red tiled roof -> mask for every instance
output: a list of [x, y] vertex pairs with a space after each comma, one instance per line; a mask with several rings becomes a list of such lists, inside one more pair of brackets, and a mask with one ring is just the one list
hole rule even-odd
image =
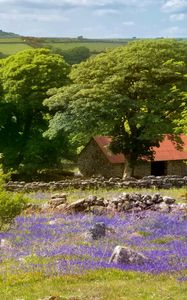
[[[176, 148], [176, 144], [175, 144], [169, 139], [167, 135], [166, 135], [163, 141], [161, 142], [159, 147], [152, 147], [155, 152], [154, 162], [155, 161], [160, 161], [181, 160], [187, 160], [187, 136], [183, 135], [179, 135], [184, 143], [182, 152]], [[118, 154], [116, 155], [112, 153], [109, 149], [109, 145], [111, 141], [111, 137], [105, 136], [97, 136], [93, 138], [97, 144], [108, 159], [111, 163], [117, 164], [120, 163], [124, 163], [124, 155], [122, 154]]]
[[111, 137], [105, 136], [98, 136], [94, 137], [95, 142], [96, 142], [104, 154], [108, 159], [110, 162], [115, 164], [120, 163], [124, 163], [124, 155], [122, 154], [114, 154], [109, 150], [109, 146], [111, 141]]
[[171, 141], [168, 137], [167, 134], [165, 138], [160, 144], [160, 147], [155, 147], [153, 148], [155, 152], [155, 156], [154, 160], [156, 161], [160, 161], [179, 160], [187, 160], [187, 136], [183, 135], [180, 135], [181, 138], [184, 144], [182, 146], [182, 151], [181, 151], [176, 148], [176, 144]]

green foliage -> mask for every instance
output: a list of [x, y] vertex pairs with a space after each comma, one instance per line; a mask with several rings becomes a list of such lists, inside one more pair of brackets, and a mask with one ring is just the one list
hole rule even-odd
[[0, 152], [4, 154], [2, 162], [5, 169], [29, 169], [31, 168], [36, 169], [42, 166], [50, 166], [57, 163], [63, 154], [67, 153], [67, 140], [62, 131], [53, 143], [43, 137], [43, 132], [47, 129], [49, 116], [46, 107], [43, 107], [43, 101], [47, 96], [48, 89], [65, 85], [68, 81], [69, 66], [65, 62], [63, 58], [59, 55], [53, 54], [47, 49], [37, 49], [33, 50], [26, 50], [11, 56], [5, 59], [1, 60], [0, 78], [0, 82], [2, 89], [2, 95], [0, 101], [0, 140], [1, 138]]
[[16, 216], [20, 214], [21, 212], [25, 207], [28, 201], [28, 198], [21, 194], [12, 193], [6, 191], [4, 186], [5, 186], [6, 181], [10, 178], [10, 173], [4, 174], [4, 173], [1, 166], [0, 169], [0, 229], [1, 229], [8, 224], [10, 224]]
[[42, 38], [32, 37], [24, 37], [24, 39], [25, 43], [32, 47], [33, 48], [41, 48], [43, 46], [42, 43], [43, 39]]
[[181, 131], [179, 130], [181, 130], [181, 126], [182, 128], [183, 133], [187, 134], [187, 109], [185, 105], [182, 115], [182, 117], [178, 120], [176, 120], [176, 124], [177, 130]]
[[28, 199], [21, 194], [14, 194], [1, 189], [0, 192], [0, 229], [2, 229], [5, 225], [10, 224], [17, 215], [19, 215], [26, 206]]
[[6, 175], [3, 171], [2, 165], [0, 165], [0, 191], [4, 190], [4, 185], [5, 187], [6, 181], [8, 181], [10, 179], [11, 173], [8, 173]]
[[[180, 118], [186, 104], [187, 100], [186, 92], [187, 88], [187, 43], [173, 40], [161, 39], [163, 40], [146, 40], [129, 43], [126, 47], [122, 47], [110, 50], [74, 67], [71, 73], [72, 85], [53, 91], [51, 97], [44, 102], [52, 110], [58, 110], [50, 124], [50, 128], [57, 129], [64, 128], [69, 132], [74, 132], [74, 136], [82, 134], [81, 142], [96, 134], [105, 134], [114, 136], [111, 146], [114, 153], [118, 153], [122, 152], [125, 155], [130, 167], [133, 168], [138, 158], [146, 156], [152, 158], [154, 154], [151, 148], [153, 146], [158, 146], [159, 142], [163, 139], [163, 134], [170, 134], [170, 139], [175, 139], [176, 120]], [[48, 135], [52, 134], [49, 128]]]
[[62, 50], [58, 48], [51, 48], [52, 52], [63, 56], [66, 62], [71, 65], [78, 64], [83, 61], [87, 60], [91, 55], [89, 48], [82, 46], [78, 47], [77, 47], [67, 50]]
[[3, 58], [5, 58], [5, 56], [1, 51], [0, 53], [0, 59]]

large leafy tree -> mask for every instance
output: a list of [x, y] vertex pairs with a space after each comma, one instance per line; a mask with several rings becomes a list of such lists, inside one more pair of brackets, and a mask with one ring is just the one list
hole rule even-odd
[[46, 96], [48, 89], [65, 85], [68, 81], [69, 66], [65, 62], [63, 58], [59, 55], [53, 54], [48, 50], [44, 49], [35, 49], [23, 51], [9, 57], [0, 61], [0, 79], [1, 89], [0, 112], [0, 152], [3, 153], [3, 162], [4, 168], [23, 169], [35, 169], [53, 165], [57, 162], [60, 157], [67, 152], [67, 140], [61, 130], [52, 143], [47, 139], [43, 137], [43, 132], [47, 129], [48, 123], [48, 112], [47, 107], [44, 107], [42, 103]]
[[51, 97], [44, 102], [51, 109], [56, 110], [56, 114], [52, 120], [48, 131], [48, 135], [52, 135], [57, 131], [65, 126], [67, 130], [74, 132], [74, 137], [78, 136], [81, 142], [81, 137], [89, 137], [95, 134], [107, 134], [113, 137], [111, 145], [111, 149], [116, 153], [122, 152], [126, 158], [126, 173], [130, 175], [138, 159], [146, 156], [153, 158], [152, 146], [157, 146], [163, 138], [163, 134], [170, 134], [173, 140], [176, 126], [175, 120], [179, 118], [186, 104], [187, 76], [187, 43], [173, 40], [167, 40], [147, 40], [130, 43], [128, 46], [114, 49], [90, 59], [89, 60], [74, 67], [71, 73], [71, 77], [73, 84], [67, 87], [51, 91]]
[[177, 130], [179, 130], [180, 133], [182, 127], [183, 133], [187, 134], [187, 105], [184, 109], [184, 110], [180, 119], [176, 120], [176, 124]]

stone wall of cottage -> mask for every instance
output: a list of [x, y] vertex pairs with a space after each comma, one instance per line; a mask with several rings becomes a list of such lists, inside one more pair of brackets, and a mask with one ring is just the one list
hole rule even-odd
[[124, 167], [123, 164], [114, 164], [110, 163], [102, 151], [93, 139], [89, 143], [83, 150], [79, 156], [78, 161], [78, 166], [81, 173], [85, 176], [89, 177], [93, 175], [98, 176], [104, 176], [105, 178], [116, 177], [120, 177], [120, 179], [123, 175], [123, 171]]
[[[186, 176], [187, 174], [187, 162], [181, 161], [167, 161], [166, 174], [164, 175], [171, 175]], [[151, 175], [151, 163], [147, 162], [139, 162], [135, 168], [135, 171], [134, 176], [138, 178]]]
[[151, 174], [151, 164], [147, 162], [145, 162], [141, 161], [143, 162], [138, 162], [136, 168], [135, 166], [134, 175], [135, 177], [140, 178], [144, 176], [147, 176]]
[[175, 175], [186, 176], [187, 174], [187, 162], [181, 161], [168, 161], [167, 166], [167, 174], [170, 175]]

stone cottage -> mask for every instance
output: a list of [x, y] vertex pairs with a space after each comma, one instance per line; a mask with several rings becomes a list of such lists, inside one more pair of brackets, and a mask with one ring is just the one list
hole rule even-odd
[[[114, 155], [109, 149], [109, 145], [111, 141], [111, 138], [107, 136], [97, 136], [92, 138], [79, 155], [78, 160], [78, 165], [81, 173], [85, 176], [89, 177], [94, 175], [96, 176], [101, 175], [107, 178], [114, 177], [122, 177], [123, 175], [125, 160], [124, 154], [120, 154]], [[134, 174], [137, 177], [141, 177], [149, 175], [161, 176], [166, 175], [178, 175], [183, 176], [187, 175], [187, 136], [181, 134], [181, 138], [184, 144], [182, 150], [177, 149], [175, 144], [166, 135], [164, 140], [161, 142], [159, 147], [154, 147], [155, 154], [154, 161], [150, 161], [142, 160], [137, 163]]]

